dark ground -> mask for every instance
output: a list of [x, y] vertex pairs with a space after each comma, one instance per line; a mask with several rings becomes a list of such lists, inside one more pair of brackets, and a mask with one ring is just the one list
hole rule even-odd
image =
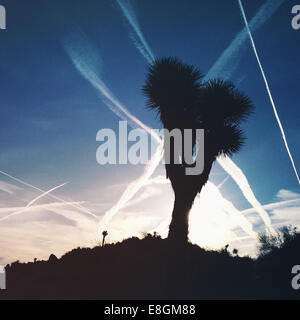
[[225, 250], [217, 251], [207, 251], [195, 245], [189, 244], [179, 248], [173, 242], [149, 235], [143, 239], [131, 238], [120, 243], [107, 245], [103, 247], [87, 248], [77, 248], [58, 259], [52, 254], [48, 261], [38, 261], [24, 264], [16, 262], [6, 267], [7, 283], [7, 290], [0, 291], [0, 298], [5, 299], [132, 299], [282, 299], [300, 299], [300, 291], [291, 289], [291, 281], [293, 276], [291, 272], [292, 266], [300, 262], [299, 237], [292, 248], [282, 248], [256, 260], [246, 257], [233, 256]]

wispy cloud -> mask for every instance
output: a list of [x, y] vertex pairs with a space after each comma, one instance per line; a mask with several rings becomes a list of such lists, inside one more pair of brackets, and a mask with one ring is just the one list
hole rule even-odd
[[286, 200], [289, 199], [293, 199], [300, 198], [300, 194], [286, 189], [283, 189], [279, 190], [277, 194], [277, 198]]
[[12, 195], [15, 191], [21, 190], [21, 188], [17, 186], [13, 185], [3, 181], [0, 181], [0, 190]]
[[16, 177], [1, 170], [0, 169], [0, 174], [1, 174], [23, 185], [36, 190], [42, 193], [42, 194], [46, 193], [46, 195], [65, 204], [67, 204], [78, 210], [79, 209], [80, 211], [85, 213], [91, 216], [96, 220], [98, 221], [98, 216], [97, 216], [84, 207], [80, 203], [68, 202], [61, 198], [57, 196], [50, 194], [52, 193], [47, 193], [47, 191], [41, 189], [23, 180]]
[[[68, 202], [64, 203], [60, 202], [54, 202], [46, 204], [43, 204], [31, 206], [31, 211], [38, 210], [55, 208], [59, 208], [71, 205], [83, 204], [84, 202], [82, 201], [80, 202]], [[23, 209], [24, 207], [25, 206], [21, 206], [19, 207], [1, 207], [0, 210], [0, 214], [4, 214], [19, 210]]]
[[6, 216], [0, 219], [0, 222], [5, 220], [13, 216], [15, 216], [21, 214], [25, 212], [36, 202], [47, 195], [56, 190], [66, 185], [68, 183], [64, 183], [62, 184], [57, 186], [43, 193], [29, 202], [25, 207]]
[[[264, 210], [270, 210], [287, 208], [292, 207], [299, 207], [300, 205], [300, 194], [298, 194], [298, 196], [292, 199], [289, 199], [288, 197], [281, 201], [278, 201], [271, 203], [263, 205]], [[256, 211], [254, 208], [250, 208], [242, 211], [240, 212], [245, 215], [250, 214], [256, 213]], [[289, 222], [287, 220], [287, 223], [292, 223], [291, 221]], [[299, 210], [298, 213], [300, 210], [300, 208]]]

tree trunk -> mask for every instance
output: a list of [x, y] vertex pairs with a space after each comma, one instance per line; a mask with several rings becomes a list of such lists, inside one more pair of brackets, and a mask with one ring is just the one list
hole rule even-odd
[[188, 238], [188, 227], [189, 213], [192, 207], [194, 199], [196, 195], [195, 193], [191, 194], [181, 191], [176, 191], [175, 194], [175, 198], [173, 210], [171, 223], [169, 227], [169, 231], [168, 238], [172, 240], [179, 241], [177, 242], [183, 243], [187, 242]]
[[[186, 176], [185, 174], [184, 167], [183, 169], [179, 167], [175, 168], [170, 167], [169, 172], [173, 173], [170, 177], [175, 196], [174, 207], [173, 206], [172, 219], [169, 228], [168, 238], [172, 240], [178, 241], [180, 243], [186, 243], [188, 240], [188, 232], [189, 214], [196, 196], [202, 189], [208, 180], [209, 175], [214, 159], [207, 158], [204, 171], [200, 176]], [[174, 171], [170, 171], [171, 168]]]

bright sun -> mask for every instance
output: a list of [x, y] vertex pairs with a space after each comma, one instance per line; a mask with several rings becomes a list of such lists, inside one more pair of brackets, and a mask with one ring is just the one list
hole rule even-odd
[[203, 189], [200, 195], [196, 198], [190, 214], [190, 230], [189, 237], [192, 242], [198, 244], [203, 247], [217, 248], [224, 247], [229, 242], [237, 239], [236, 235], [232, 231], [234, 227], [240, 226], [248, 235], [255, 237], [256, 235], [250, 222], [242, 216], [232, 203], [224, 198], [217, 187], [213, 183], [208, 182]]

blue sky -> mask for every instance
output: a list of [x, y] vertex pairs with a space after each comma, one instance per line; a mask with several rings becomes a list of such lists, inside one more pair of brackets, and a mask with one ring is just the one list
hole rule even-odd
[[[153, 113], [145, 109], [145, 100], [141, 91], [147, 69], [147, 62], [136, 48], [129, 34], [131, 30], [116, 1], [77, 0], [73, 1], [61, 0], [58, 4], [51, 0], [1, 1], [7, 11], [7, 30], [0, 30], [0, 90], [1, 94], [0, 159], [0, 169], [33, 185], [46, 190], [68, 181], [68, 185], [54, 192], [66, 200], [85, 201], [88, 208], [100, 217], [119, 199], [127, 185], [143, 172], [143, 166], [100, 166], [96, 161], [96, 151], [99, 144], [95, 138], [98, 130], [104, 128], [117, 129], [119, 119], [105, 105], [94, 88], [77, 71], [66, 52], [63, 43], [70, 34], [84, 33], [89, 42], [97, 52], [96, 56], [82, 49], [110, 89], [132, 114], [154, 129], [162, 127]], [[237, 1], [212, 1], [131, 0], [131, 4], [145, 38], [156, 56], [176, 56], [185, 62], [197, 65], [204, 74], [211, 68], [236, 35], [244, 26]], [[244, 92], [251, 97], [256, 107], [256, 112], [243, 127], [247, 137], [247, 143], [240, 153], [233, 157], [234, 162], [243, 170], [256, 197], [264, 205], [277, 201], [280, 190], [287, 190], [285, 197], [297, 197], [299, 187], [284, 145], [250, 42], [248, 41], [240, 48], [236, 62], [226, 68], [234, 70], [230, 78]], [[300, 32], [291, 28], [291, 8], [298, 2], [291, 0], [283, 3], [270, 18], [253, 34], [289, 144], [296, 166], [300, 165], [298, 93], [300, 70], [299, 52], [300, 46]], [[21, 255], [25, 260], [33, 251], [40, 256], [45, 256], [49, 251], [61, 221], [71, 229], [72, 222], [63, 220], [68, 210], [64, 208], [50, 217], [41, 209], [37, 215], [26, 214], [5, 223], [3, 227], [8, 237], [0, 246], [5, 252], [14, 247], [17, 241], [29, 240], [25, 248], [3, 258], [8, 261]], [[170, 188], [155, 190], [153, 185], [144, 200], [136, 205], [131, 214], [125, 212], [126, 222], [140, 226], [131, 232], [148, 231], [160, 223], [159, 215], [148, 225], [145, 221], [151, 217], [145, 210], [153, 201], [160, 202], [162, 197], [169, 200], [165, 210], [172, 210], [172, 193]], [[0, 191], [1, 208], [22, 207], [39, 193], [2, 176], [0, 181], [18, 189]], [[228, 179], [221, 190], [224, 197], [233, 203], [240, 210], [250, 209], [249, 205], [232, 179]], [[91, 227], [91, 235], [79, 237], [77, 230], [71, 230], [69, 240], [58, 248], [59, 253], [80, 243], [91, 245], [92, 240], [98, 238], [98, 225]], [[265, 1], [243, 1], [247, 16], [250, 20]], [[228, 176], [216, 163], [209, 179], [217, 185]], [[47, 237], [43, 246], [38, 245], [41, 229], [51, 225], [52, 230]], [[111, 242], [126, 234], [120, 225], [111, 237]], [[8, 240], [12, 233], [18, 234], [17, 240]], [[155, 175], [165, 174], [161, 165]], [[50, 203], [52, 199], [46, 198], [39, 203]], [[32, 239], [26, 233], [27, 226]], [[260, 226], [262, 222], [256, 221], [255, 225]]]

